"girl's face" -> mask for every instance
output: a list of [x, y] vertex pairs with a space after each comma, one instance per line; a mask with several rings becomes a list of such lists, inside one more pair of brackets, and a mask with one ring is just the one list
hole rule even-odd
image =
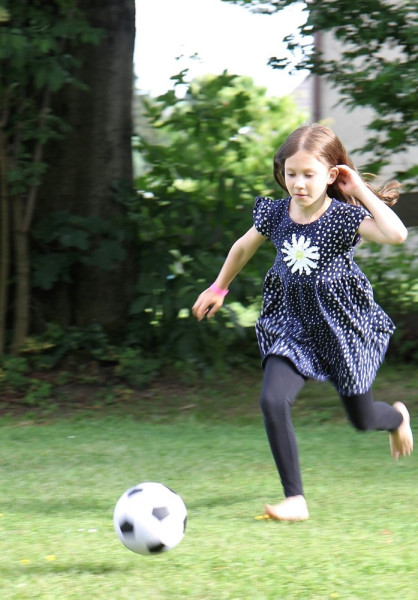
[[338, 175], [338, 167], [332, 167], [317, 159], [312, 153], [301, 150], [285, 160], [285, 181], [287, 189], [293, 200], [301, 209], [310, 207], [315, 203], [321, 204], [327, 198], [327, 187], [334, 182]]

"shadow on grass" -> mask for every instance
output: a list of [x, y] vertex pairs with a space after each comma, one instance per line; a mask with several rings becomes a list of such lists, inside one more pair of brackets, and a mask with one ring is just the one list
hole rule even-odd
[[[28, 576], [44, 576], [54, 574], [69, 574], [80, 575], [84, 574], [101, 575], [115, 573], [123, 571], [124, 572], [137, 569], [136, 565], [127, 563], [122, 564], [112, 563], [109, 561], [104, 561], [95, 563], [79, 562], [71, 562], [45, 561], [44, 563], [36, 562], [21, 565], [21, 572]], [[5, 577], [14, 579], [16, 575], [16, 565], [11, 563], [10, 568], [0, 567], [0, 576], [2, 579]], [[125, 549], [122, 546], [122, 551]]]
[[52, 496], [45, 500], [45, 498], [37, 498], [33, 496], [30, 498], [20, 498], [16, 499], [13, 505], [14, 512], [26, 514], [35, 514], [56, 515], [60, 517], [70, 511], [73, 516], [79, 514], [84, 517], [97, 512], [111, 515], [113, 511], [113, 505], [108, 503], [97, 501], [91, 498], [87, 498], [84, 500], [74, 496], [57, 499]]
[[198, 512], [204, 509], [220, 507], [228, 507], [239, 504], [243, 502], [243, 495], [236, 496], [228, 495], [218, 496], [210, 497], [202, 499], [196, 499], [193, 501], [188, 500], [187, 506], [189, 511], [194, 511]]

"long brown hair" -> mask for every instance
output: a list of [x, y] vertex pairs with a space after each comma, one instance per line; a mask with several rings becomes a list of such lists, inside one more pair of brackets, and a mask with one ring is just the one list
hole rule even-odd
[[[329, 127], [314, 123], [299, 127], [290, 135], [276, 153], [274, 157], [274, 176], [277, 182], [288, 193], [285, 182], [285, 160], [300, 150], [304, 150], [313, 154], [320, 160], [331, 166], [342, 164], [346, 165], [358, 172], [341, 141], [335, 133]], [[400, 184], [396, 181], [391, 181], [381, 188], [374, 188], [362, 175], [367, 186], [376, 196], [389, 205], [395, 204], [399, 196]], [[330, 197], [352, 204], [360, 204], [359, 199], [346, 194], [339, 189], [338, 178], [335, 182], [328, 186], [327, 193]]]

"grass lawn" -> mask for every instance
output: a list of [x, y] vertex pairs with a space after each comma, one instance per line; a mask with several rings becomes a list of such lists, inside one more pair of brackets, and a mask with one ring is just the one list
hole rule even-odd
[[[387, 433], [360, 434], [347, 425], [332, 387], [308, 383], [294, 414], [311, 520], [294, 524], [254, 519], [263, 512], [264, 502], [275, 502], [282, 496], [257, 407], [259, 381], [251, 373], [241, 375], [233, 390], [231, 379], [189, 390], [172, 387], [149, 389], [142, 399], [104, 407], [92, 402], [91, 407], [73, 411], [3, 416], [0, 420], [1, 475], [0, 498], [0, 597], [9, 600], [84, 600], [92, 596], [101, 600], [161, 599], [230, 600], [322, 599], [417, 600], [418, 469], [416, 455], [398, 462], [391, 460]], [[113, 530], [112, 516], [114, 504], [125, 489], [145, 480], [162, 481], [180, 494], [188, 507], [187, 533], [178, 547], [165, 554], [146, 557], [134, 554], [123, 547]], [[403, 398], [418, 418], [415, 369], [387, 368], [378, 380], [375, 394], [392, 401]]]

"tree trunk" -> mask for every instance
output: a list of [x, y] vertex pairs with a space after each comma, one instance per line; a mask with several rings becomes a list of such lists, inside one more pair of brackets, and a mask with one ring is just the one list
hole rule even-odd
[[14, 198], [13, 205], [13, 230], [15, 273], [16, 282], [15, 287], [14, 323], [13, 332], [13, 338], [11, 350], [14, 355], [20, 350], [28, 334], [29, 323], [30, 287], [30, 263], [29, 240], [28, 232], [24, 225], [24, 212], [23, 201], [19, 198]]
[[10, 265], [10, 231], [9, 202], [6, 178], [7, 166], [7, 157], [5, 137], [2, 129], [0, 129], [0, 356], [4, 354], [6, 341], [6, 330], [8, 299], [9, 277]]
[[[85, 14], [90, 24], [105, 30], [105, 35], [99, 46], [83, 45], [74, 51], [82, 63], [77, 77], [89, 87], [87, 91], [70, 86], [54, 100], [53, 111], [70, 123], [71, 131], [64, 140], [49, 147], [46, 159], [51, 166], [41, 189], [36, 218], [40, 219], [55, 211], [67, 210], [73, 214], [113, 221], [117, 217], [123, 217], [124, 209], [114, 198], [114, 185], [120, 183], [132, 185], [132, 157], [131, 146], [132, 124], [131, 112], [133, 73], [133, 56], [135, 32], [135, 0], [80, 0], [79, 7]], [[123, 328], [136, 281], [136, 266], [135, 253], [126, 241], [127, 258], [111, 271], [79, 264], [72, 274], [72, 282], [68, 284], [58, 283], [49, 294], [36, 294], [38, 302], [37, 313], [38, 320], [59, 322], [64, 325], [86, 326], [96, 322], [115, 332]]]

